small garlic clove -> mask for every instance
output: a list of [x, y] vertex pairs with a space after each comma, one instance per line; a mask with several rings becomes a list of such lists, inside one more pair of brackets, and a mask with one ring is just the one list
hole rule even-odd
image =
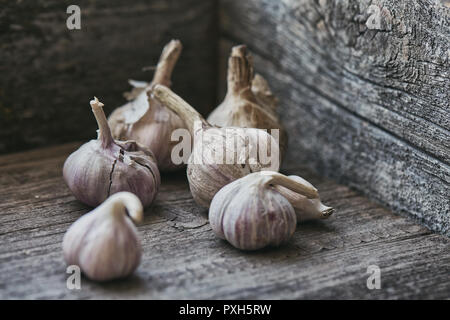
[[[99, 127], [97, 139], [86, 143], [68, 157], [64, 163], [63, 176], [66, 183], [76, 198], [86, 204], [94, 207], [99, 205], [112, 194], [122, 191], [129, 191], [135, 193], [146, 206], [150, 205], [159, 189], [160, 181], [160, 176], [155, 157], [150, 150], [133, 141], [115, 141], [112, 137], [107, 121], [102, 108], [103, 104], [96, 98], [90, 102]], [[135, 158], [136, 166], [129, 166], [124, 160], [131, 157]]]
[[[249, 128], [226, 127], [222, 128], [212, 126], [192, 107], [180, 97], [163, 85], [155, 85], [151, 91], [151, 95], [182, 118], [194, 139], [192, 150], [188, 161], [187, 174], [191, 192], [197, 204], [207, 208], [215, 194], [225, 185], [252, 172], [264, 170], [279, 170], [280, 155], [278, 143], [273, 137], [264, 130]], [[267, 154], [267, 161], [263, 161], [260, 156]]]
[[[213, 197], [209, 211], [209, 220], [213, 231], [220, 238], [226, 240], [235, 247], [244, 250], [255, 250], [270, 246], [277, 246], [289, 240], [295, 231], [297, 221], [294, 209], [287, 199], [270, 186], [274, 183], [284, 183], [285, 177], [275, 172], [266, 171], [253, 173], [236, 180], [225, 186]], [[314, 190], [299, 185], [291, 182], [288, 187], [310, 194], [314, 194]]]
[[[299, 222], [311, 220], [322, 219], [326, 219], [334, 213], [334, 208], [326, 206], [322, 203], [319, 197], [313, 199], [309, 199], [303, 195], [294, 191], [288, 189], [282, 186], [278, 185], [274, 188], [287, 198], [294, 208]], [[301, 183], [312, 187], [314, 186], [304, 179], [298, 176], [291, 175], [287, 177], [299, 183]]]
[[168, 86], [171, 84], [170, 78], [174, 68], [182, 49], [181, 41], [176, 40], [172, 40], [164, 48], [155, 71], [154, 77], [151, 83], [132, 81], [129, 83], [135, 87], [130, 93], [126, 94], [126, 98], [131, 101], [113, 111], [108, 120], [112, 130], [113, 137], [122, 140], [135, 140], [153, 152], [157, 160], [158, 166], [161, 171], [172, 171], [181, 168], [184, 164], [174, 164], [171, 157], [172, 148], [178, 143], [171, 140], [171, 135], [175, 129], [185, 128], [185, 124], [175, 113], [161, 105], [160, 103], [147, 95], [151, 87], [156, 84], [162, 84]]
[[222, 103], [216, 109], [211, 112], [207, 119], [209, 123], [223, 127], [238, 127], [268, 129], [279, 129], [278, 137], [282, 154], [286, 148], [287, 144], [287, 135], [286, 131], [282, 125], [276, 110], [278, 106], [278, 101], [272, 93], [265, 79], [259, 75], [254, 76], [252, 56], [248, 53], [245, 45], [240, 45], [232, 48], [232, 51], [228, 61], [227, 89], [227, 93]]
[[139, 224], [143, 218], [143, 207], [138, 197], [128, 192], [120, 192], [111, 196], [97, 208], [83, 216], [73, 223], [64, 236], [62, 243], [65, 260], [68, 265], [77, 265], [88, 278], [98, 281], [105, 281], [125, 277], [133, 273], [139, 264], [141, 256], [141, 246], [137, 231], [132, 221]]

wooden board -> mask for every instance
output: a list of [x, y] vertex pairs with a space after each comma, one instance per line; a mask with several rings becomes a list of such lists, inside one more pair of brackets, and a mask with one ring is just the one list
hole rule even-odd
[[128, 79], [150, 81], [153, 75], [153, 71], [143, 72], [141, 68], [155, 66], [164, 45], [173, 38], [182, 40], [184, 48], [174, 72], [173, 81], [174, 89], [206, 115], [215, 102], [215, 71], [217, 51], [216, 5], [214, 1], [192, 0], [177, 1], [155, 0], [150, 1], [142, 0], [135, 1], [119, 0], [114, 1], [100, 0], [91, 1], [81, 0], [76, 2], [81, 11], [81, 30], [69, 30], [65, 23], [70, 15], [66, 13], [67, 6], [75, 3], [68, 0], [40, 0], [36, 1], [1, 1], [0, 24], [0, 153], [4, 153], [95, 137], [96, 124], [89, 107], [89, 101], [96, 94], [105, 104], [106, 114], [126, 102], [121, 93], [130, 89]]
[[[301, 164], [313, 168], [316, 172], [362, 191], [367, 196], [389, 206], [396, 211], [411, 214], [420, 222], [437, 231], [450, 236], [450, 24], [450, 9], [447, 2], [431, 0], [409, 1], [390, 0], [372, 1], [316, 1], [224, 0], [220, 2], [221, 68], [221, 91], [223, 95], [223, 71], [230, 46], [239, 43], [246, 43], [255, 57], [255, 69], [266, 77], [280, 101], [280, 114], [290, 135], [286, 167], [295, 167]], [[366, 23], [373, 14], [369, 9], [370, 4], [379, 9], [380, 26], [368, 28]]]
[[[136, 273], [128, 279], [101, 284], [82, 278], [80, 290], [69, 290], [66, 286], [66, 267], [62, 254], [61, 243], [64, 233], [73, 222], [89, 210], [72, 196], [63, 181], [61, 172], [64, 159], [80, 144], [70, 144], [0, 157], [0, 298], [55, 299], [111, 299], [115, 298], [174, 299], [256, 298], [273, 299], [339, 299], [362, 298], [367, 299], [450, 298], [450, 239], [436, 234], [406, 218], [396, 215], [348, 188], [313, 174], [307, 169], [298, 167], [290, 171], [309, 179], [320, 191], [324, 202], [336, 208], [337, 213], [328, 220], [300, 224], [292, 240], [283, 247], [248, 253], [240, 251], [215, 237], [207, 221], [207, 212], [195, 205], [189, 191], [184, 172], [163, 176], [161, 190], [152, 208], [147, 210], [143, 225], [138, 228], [143, 246], [143, 260]], [[369, 290], [366, 285], [368, 265], [378, 265], [381, 271], [381, 289]]]

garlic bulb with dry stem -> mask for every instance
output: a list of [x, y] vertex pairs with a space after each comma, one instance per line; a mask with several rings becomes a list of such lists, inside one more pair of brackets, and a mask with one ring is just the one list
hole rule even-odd
[[161, 85], [157, 85], [151, 90], [151, 94], [163, 104], [178, 114], [185, 122], [194, 141], [191, 153], [188, 160], [187, 174], [191, 192], [195, 201], [201, 206], [208, 207], [214, 195], [224, 186], [233, 181], [250, 173], [263, 170], [279, 171], [279, 147], [277, 141], [269, 134], [263, 130], [252, 128], [220, 128], [212, 126], [192, 107], [169, 89]]
[[291, 179], [277, 172], [264, 171], [250, 174], [231, 183], [222, 188], [213, 198], [209, 211], [209, 220], [213, 231], [220, 239], [225, 239], [235, 247], [244, 250], [254, 250], [270, 246], [277, 246], [289, 239], [295, 231], [297, 220], [293, 206], [283, 195], [272, 186], [282, 186], [308, 198], [318, 197], [317, 190], [309, 184], [305, 184]]
[[[303, 195], [295, 192], [284, 187], [279, 185], [275, 186], [275, 187], [281, 194], [287, 198], [294, 208], [299, 222], [310, 220], [323, 219], [327, 218], [334, 213], [334, 208], [326, 206], [322, 203], [319, 197], [313, 199], [309, 199]], [[313, 187], [313, 185], [304, 179], [298, 176], [290, 175], [289, 178], [299, 183]]]
[[171, 75], [182, 49], [181, 41], [173, 40], [164, 47], [152, 81], [150, 84], [144, 82], [130, 81], [135, 88], [127, 96], [131, 101], [123, 106], [116, 109], [108, 118], [109, 124], [112, 129], [113, 138], [121, 140], [135, 140], [151, 150], [154, 154], [158, 163], [158, 168], [162, 171], [170, 171], [178, 169], [184, 165], [172, 163], [171, 158], [171, 152], [173, 147], [177, 142], [171, 141], [172, 132], [176, 129], [185, 127], [184, 123], [175, 113], [161, 105], [157, 100], [147, 97], [147, 92], [153, 84], [162, 84], [166, 86], [171, 86]]
[[149, 205], [155, 197], [160, 184], [160, 175], [153, 153], [147, 148], [133, 141], [115, 141], [112, 136], [103, 109], [103, 104], [95, 97], [90, 103], [98, 125], [98, 138], [86, 143], [68, 157], [64, 163], [63, 172], [64, 179], [70, 189], [77, 199], [90, 206], [97, 206], [112, 194], [122, 191], [128, 191], [136, 194], [145, 206]]
[[283, 153], [287, 145], [287, 135], [285, 130], [281, 123], [277, 114], [278, 101], [272, 93], [265, 79], [259, 75], [253, 76], [253, 63], [252, 58], [248, 52], [245, 45], [240, 45], [232, 48], [232, 51], [228, 61], [227, 92], [224, 101], [211, 113], [207, 119], [210, 124], [221, 126], [230, 126], [254, 128], [267, 129], [279, 129], [280, 148]]
[[143, 218], [143, 208], [141, 202], [134, 194], [127, 192], [120, 192], [111, 196], [97, 208], [78, 219], [68, 230], [64, 236], [63, 243], [63, 251], [67, 265], [78, 265], [84, 274], [92, 280], [105, 281], [128, 276], [136, 269], [139, 264], [141, 256], [141, 247], [136, 228], [133, 223], [140, 223]]

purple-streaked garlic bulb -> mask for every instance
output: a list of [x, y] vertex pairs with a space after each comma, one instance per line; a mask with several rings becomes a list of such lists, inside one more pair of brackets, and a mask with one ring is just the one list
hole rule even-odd
[[88, 278], [98, 281], [105, 281], [125, 277], [134, 272], [140, 262], [141, 254], [141, 246], [136, 227], [133, 223], [141, 223], [143, 218], [143, 208], [139, 198], [129, 192], [120, 192], [111, 196], [98, 207], [80, 218], [71, 225], [64, 236], [62, 245], [65, 260], [68, 265], [77, 265]]
[[151, 91], [152, 95], [164, 105], [179, 115], [184, 121], [190, 133], [194, 140], [191, 153], [188, 159], [187, 173], [190, 189], [194, 199], [198, 205], [208, 208], [214, 195], [224, 186], [231, 182], [248, 174], [264, 170], [279, 171], [280, 155], [278, 142], [268, 133], [264, 130], [254, 128], [220, 127], [210, 125], [195, 109], [165, 86], [157, 85]]
[[308, 198], [318, 198], [317, 189], [307, 184], [293, 180], [280, 173], [271, 171], [263, 171], [250, 174], [226, 185], [213, 197], [209, 211], [209, 221], [213, 231], [220, 238], [226, 240], [235, 247], [244, 250], [255, 250], [270, 246], [277, 246], [287, 241], [293, 234], [296, 228], [297, 220], [294, 208], [288, 200], [273, 187], [282, 186]]
[[133, 141], [118, 141], [113, 139], [103, 109], [103, 104], [95, 97], [90, 103], [98, 125], [98, 138], [84, 144], [67, 158], [64, 164], [63, 171], [64, 180], [76, 198], [87, 205], [95, 207], [99, 205], [112, 194], [122, 191], [128, 191], [137, 195], [145, 207], [151, 204], [160, 186], [160, 174], [153, 153], [147, 148]]
[[[301, 194], [278, 185], [274, 187], [281, 193], [281, 194], [287, 198], [294, 208], [296, 213], [298, 222], [321, 219], [326, 219], [334, 213], [334, 208], [326, 206], [322, 203], [320, 198], [309, 199]], [[300, 183], [314, 187], [311, 183], [300, 177], [295, 175], [290, 175], [289, 178]]]
[[124, 140], [132, 139], [138, 142], [151, 150], [156, 157], [159, 170], [164, 171], [171, 171], [182, 168], [184, 163], [178, 164], [174, 163], [171, 158], [171, 153], [174, 146], [178, 142], [170, 140], [175, 129], [185, 128], [184, 122], [173, 112], [169, 109], [163, 106], [153, 98], [146, 96], [152, 85], [161, 84], [167, 86], [171, 85], [171, 75], [182, 49], [181, 41], [175, 40], [171, 40], [164, 48], [157, 66], [151, 83], [132, 81], [129, 83], [135, 87], [126, 97], [132, 101], [114, 110], [108, 119], [109, 124], [112, 130], [112, 134], [115, 139]]

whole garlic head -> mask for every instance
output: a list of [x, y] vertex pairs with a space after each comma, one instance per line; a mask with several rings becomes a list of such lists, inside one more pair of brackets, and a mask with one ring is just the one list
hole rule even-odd
[[[330, 217], [334, 212], [334, 208], [326, 206], [321, 202], [320, 198], [309, 199], [303, 195], [299, 193], [297, 193], [282, 186], [277, 185], [275, 187], [277, 191], [287, 198], [294, 208], [299, 222], [311, 220], [322, 219], [326, 219]], [[295, 175], [290, 175], [289, 178], [297, 182], [314, 187], [311, 183], [300, 177]]]
[[154, 199], [160, 184], [160, 174], [153, 153], [147, 148], [133, 141], [115, 141], [112, 137], [103, 109], [103, 104], [95, 97], [90, 103], [99, 127], [97, 139], [87, 142], [69, 156], [64, 163], [63, 172], [64, 179], [70, 189], [77, 199], [86, 204], [94, 207], [99, 205], [112, 194], [122, 191], [128, 191], [136, 194], [145, 206], [149, 205]]
[[225, 185], [250, 173], [265, 170], [279, 171], [280, 154], [278, 143], [273, 137], [264, 130], [249, 128], [226, 127], [222, 128], [210, 125], [195, 109], [168, 88], [157, 84], [150, 93], [163, 104], [178, 114], [184, 121], [194, 139], [192, 150], [188, 160], [187, 174], [192, 195], [198, 205], [208, 208], [214, 195]]
[[287, 146], [287, 135], [285, 130], [281, 123], [277, 113], [278, 101], [271, 91], [266, 80], [260, 75], [254, 76], [253, 63], [252, 56], [248, 53], [245, 45], [240, 45], [233, 48], [228, 61], [227, 93], [222, 103], [208, 116], [207, 121], [211, 124], [226, 127], [232, 126], [239, 127], [267, 129], [279, 129], [279, 141], [282, 154]]
[[181, 128], [185, 128], [185, 124], [175, 113], [161, 105], [157, 100], [147, 97], [147, 93], [151, 87], [156, 84], [171, 85], [171, 75], [182, 49], [181, 41], [173, 40], [164, 47], [152, 81], [151, 83], [132, 81], [129, 82], [135, 88], [125, 96], [131, 101], [113, 111], [108, 120], [114, 138], [121, 140], [135, 140], [152, 151], [157, 160], [158, 168], [162, 171], [172, 171], [180, 168], [183, 165], [174, 164], [171, 159], [171, 152], [173, 147], [177, 142], [171, 141], [172, 132], [176, 129]]
[[125, 277], [134, 272], [140, 262], [141, 254], [141, 246], [136, 227], [132, 222], [139, 223], [143, 220], [143, 208], [139, 199], [134, 194], [127, 192], [120, 192], [111, 196], [97, 208], [83, 216], [73, 223], [64, 236], [62, 243], [65, 260], [68, 265], [77, 265], [88, 278], [98, 281], [105, 281]]
[[254, 250], [270, 246], [277, 246], [289, 239], [295, 231], [297, 220], [294, 209], [288, 200], [272, 186], [281, 185], [302, 194], [306, 197], [313, 198], [318, 196], [315, 188], [305, 184], [299, 183], [277, 172], [264, 171], [250, 174], [231, 183], [222, 188], [213, 198], [209, 211], [209, 219], [212, 229], [217, 236], [230, 242], [234, 247], [244, 250]]

